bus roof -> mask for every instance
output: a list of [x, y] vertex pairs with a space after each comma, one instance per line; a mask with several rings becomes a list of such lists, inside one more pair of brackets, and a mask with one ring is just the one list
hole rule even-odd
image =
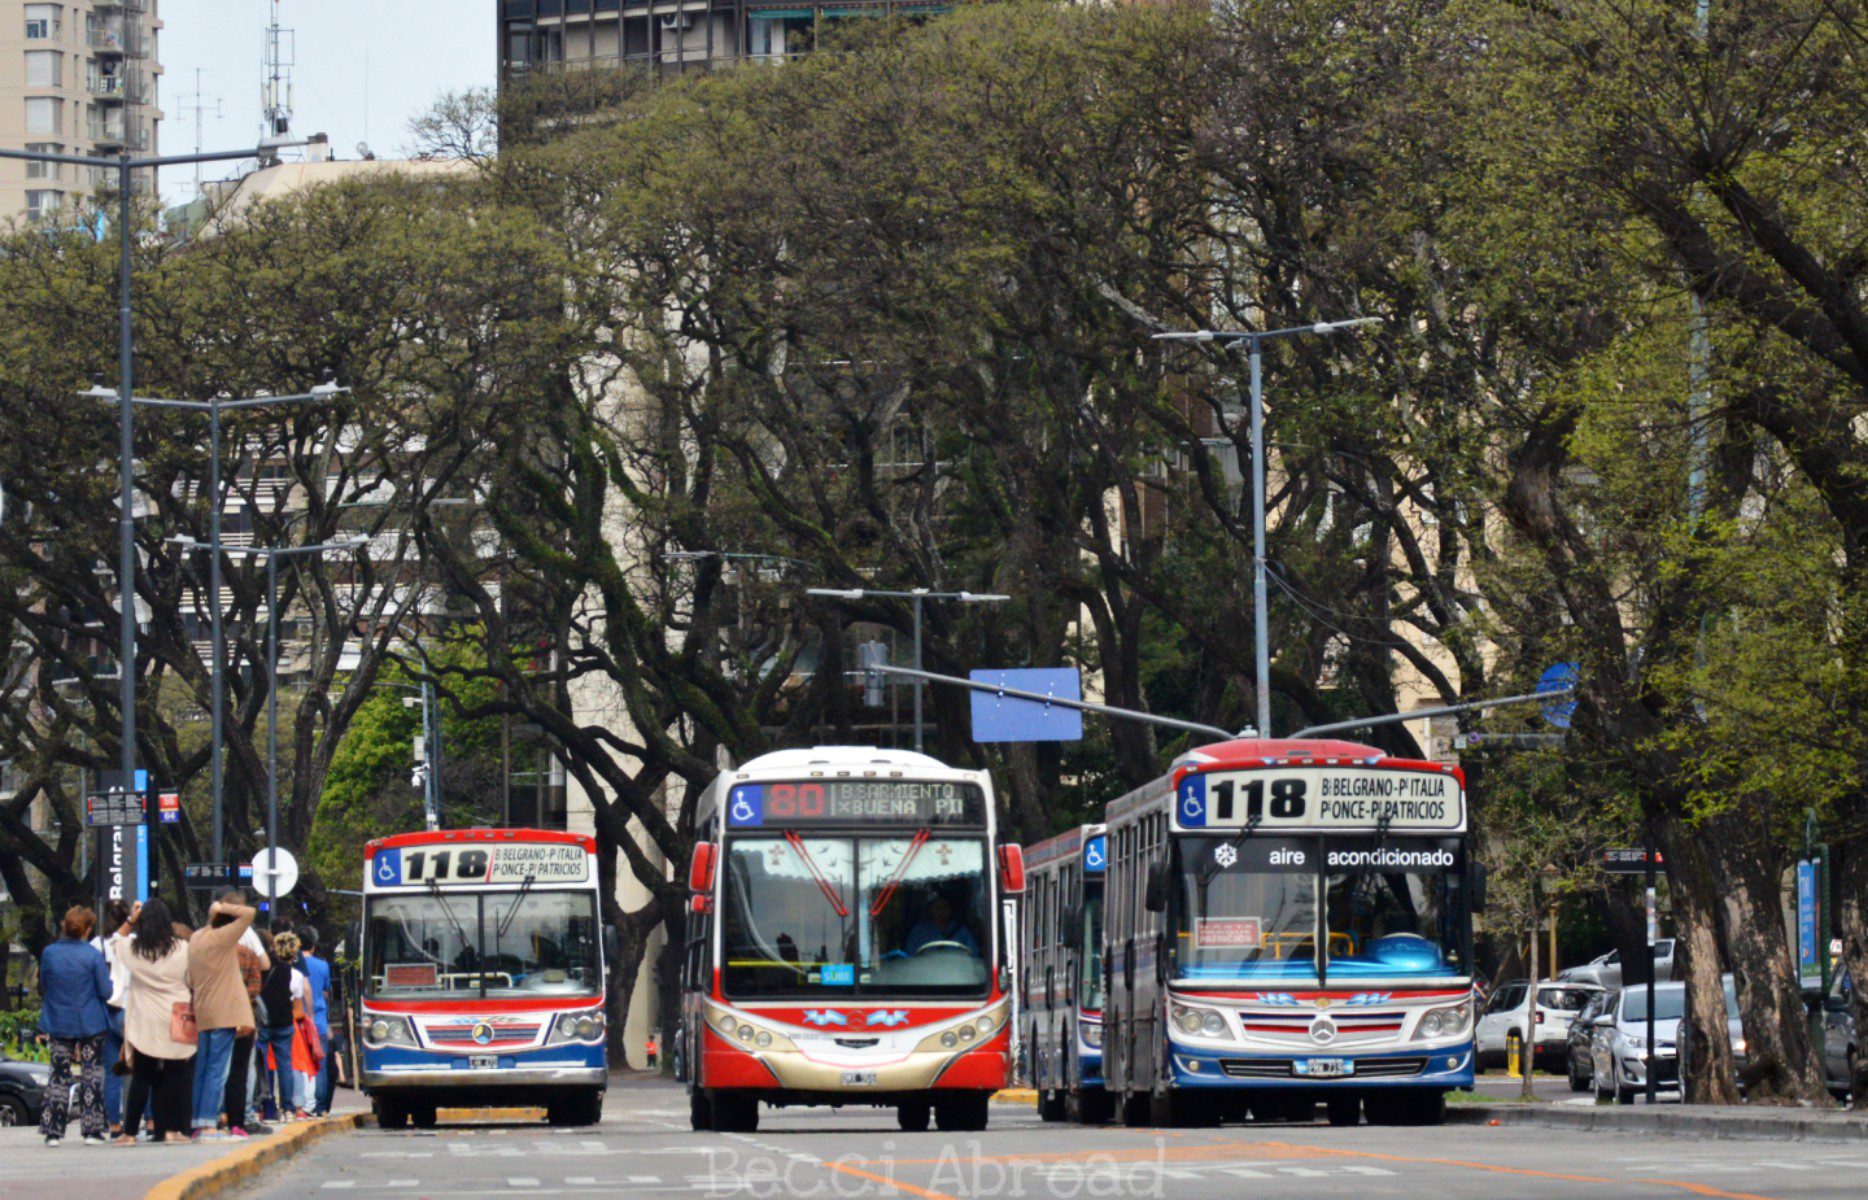
[[863, 746], [830, 745], [817, 747], [776, 750], [753, 758], [728, 774], [743, 775], [772, 772], [793, 772], [812, 768], [849, 770], [882, 768], [908, 770], [952, 771], [957, 769], [933, 757], [918, 752]]
[[498, 842], [502, 841], [577, 844], [594, 853], [596, 849], [595, 838], [589, 835], [555, 830], [523, 829], [475, 829], [417, 831], [371, 840], [367, 845], [366, 854], [372, 854], [379, 849], [431, 845]]
[[1025, 847], [1024, 856], [1028, 871], [1071, 856], [1080, 851], [1085, 840], [1103, 832], [1106, 827], [1099, 823], [1082, 825], [1066, 830], [1052, 837]]

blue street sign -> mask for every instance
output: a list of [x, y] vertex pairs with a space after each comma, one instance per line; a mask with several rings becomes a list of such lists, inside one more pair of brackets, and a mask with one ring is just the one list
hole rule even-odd
[[[1574, 688], [1580, 681], [1580, 664], [1573, 662], [1554, 664], [1542, 674], [1537, 682], [1536, 692], [1559, 692], [1566, 688]], [[1560, 729], [1570, 729], [1577, 703], [1571, 692], [1571, 697], [1548, 705], [1543, 708], [1544, 718], [1553, 726]]]
[[1816, 873], [1816, 863], [1810, 860], [1801, 860], [1796, 865], [1798, 950], [1799, 975], [1805, 983], [1815, 982], [1820, 984], [1821, 974], [1817, 929], [1818, 923]]
[[[975, 690], [970, 693], [973, 736], [979, 742], [1081, 741], [1083, 731], [1082, 712], [1075, 709]], [[1074, 701], [1081, 700], [1081, 679], [1076, 668], [1034, 668], [1006, 670], [973, 670], [968, 677], [977, 682], [1048, 695]]]

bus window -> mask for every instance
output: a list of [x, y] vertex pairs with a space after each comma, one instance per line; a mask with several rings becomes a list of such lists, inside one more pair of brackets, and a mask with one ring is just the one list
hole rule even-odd
[[1190, 838], [1179, 843], [1180, 900], [1175, 938], [1180, 973], [1194, 977], [1315, 978], [1317, 903], [1314, 840], [1255, 838], [1244, 839]]
[[1330, 976], [1417, 974], [1434, 975], [1462, 971], [1456, 911], [1460, 875], [1458, 853], [1436, 842], [1397, 840], [1383, 842], [1331, 839], [1325, 847]]

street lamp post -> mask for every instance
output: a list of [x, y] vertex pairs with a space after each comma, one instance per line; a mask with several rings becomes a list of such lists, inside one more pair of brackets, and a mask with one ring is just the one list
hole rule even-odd
[[1253, 461], [1252, 474], [1256, 702], [1258, 736], [1272, 737], [1269, 673], [1266, 566], [1265, 465], [1262, 396], [1262, 341], [1308, 334], [1325, 334], [1364, 325], [1381, 324], [1381, 318], [1370, 317], [1289, 327], [1264, 331], [1216, 331], [1208, 330], [1155, 334], [1155, 340], [1218, 342], [1230, 348], [1244, 342], [1248, 346], [1250, 365], [1250, 437]]
[[255, 149], [134, 158], [127, 149], [114, 157], [0, 149], [0, 158], [111, 169], [118, 173], [119, 307], [118, 338], [119, 382], [119, 551], [121, 760], [123, 787], [134, 788], [136, 766], [135, 671], [135, 581], [133, 436], [132, 247], [132, 172], [139, 169], [150, 169], [153, 195], [156, 171], [163, 166], [275, 156], [278, 150], [305, 142], [271, 141]]
[[[278, 646], [277, 565], [280, 559], [319, 554], [327, 551], [354, 549], [368, 542], [367, 537], [350, 540], [293, 547], [224, 547], [222, 552], [229, 555], [264, 556], [266, 560], [268, 628], [267, 644], [268, 722], [267, 831], [268, 848], [276, 851], [279, 847], [277, 828], [277, 672]], [[274, 874], [269, 870], [262, 890], [269, 900], [277, 900], [273, 892]], [[188, 539], [174, 539], [178, 544], [200, 546], [204, 544]]]
[[[222, 861], [224, 837], [224, 713], [225, 642], [222, 628], [221, 451], [221, 413], [279, 404], [325, 401], [349, 389], [325, 382], [302, 394], [194, 401], [131, 396], [130, 405], [208, 413], [210, 430], [209, 537], [210, 572], [212, 661], [211, 680], [211, 710], [212, 862]], [[97, 386], [80, 395], [101, 399], [119, 400], [117, 392]]]
[[[950, 599], [965, 603], [999, 603], [1011, 600], [1010, 595], [964, 592], [933, 592], [923, 588], [904, 591], [867, 589], [807, 588], [807, 595], [844, 600], [859, 600], [869, 598], [897, 598], [912, 599], [913, 605], [914, 670], [919, 671], [923, 668], [922, 652], [923, 602], [930, 599]], [[924, 730], [922, 692], [923, 680], [915, 678], [913, 691], [915, 742], [915, 751], [924, 751]]]

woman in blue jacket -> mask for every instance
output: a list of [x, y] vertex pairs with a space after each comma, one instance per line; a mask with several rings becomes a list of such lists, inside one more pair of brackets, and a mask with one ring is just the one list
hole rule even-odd
[[47, 1146], [59, 1146], [69, 1123], [69, 1092], [74, 1079], [78, 1084], [82, 1134], [86, 1145], [105, 1145], [106, 1122], [103, 1099], [104, 1044], [109, 1025], [107, 1006], [113, 987], [104, 955], [87, 941], [95, 926], [95, 915], [89, 907], [73, 906], [62, 919], [62, 938], [46, 947], [40, 962], [41, 1034], [50, 1039], [52, 1074], [47, 1089], [40, 1128]]

